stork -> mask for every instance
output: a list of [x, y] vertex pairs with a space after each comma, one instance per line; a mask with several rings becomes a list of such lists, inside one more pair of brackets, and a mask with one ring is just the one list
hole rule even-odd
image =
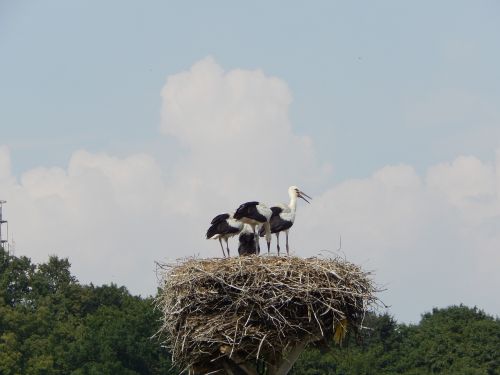
[[237, 234], [241, 231], [243, 227], [243, 223], [239, 221], [234, 219], [233, 214], [224, 213], [219, 215], [218, 215], [211, 220], [211, 225], [207, 231], [206, 236], [207, 239], [217, 239], [219, 240], [224, 257], [226, 257], [222, 243], [222, 239], [226, 242], [227, 254], [230, 258], [230, 251], [228, 245], [228, 239], [233, 236]]
[[258, 254], [258, 248], [255, 235], [252, 230], [251, 226], [245, 223], [244, 226], [238, 237], [239, 241], [238, 252], [240, 256], [255, 254]]
[[[286, 233], [286, 247], [287, 255], [289, 255], [289, 248], [288, 233], [293, 224], [295, 219], [297, 199], [298, 198], [304, 199], [307, 203], [311, 203], [306, 198], [313, 199], [295, 186], [289, 186], [288, 192], [290, 199], [290, 204], [280, 204], [271, 207], [272, 215], [270, 221], [270, 232], [276, 234], [278, 256], [280, 252], [279, 239], [279, 233], [283, 231]], [[259, 235], [264, 236], [264, 232], [261, 228]]]
[[256, 227], [261, 226], [263, 227], [261, 229], [265, 235], [266, 240], [269, 254], [270, 250], [271, 234], [269, 221], [272, 215], [272, 211], [264, 204], [256, 201], [252, 201], [241, 204], [234, 214], [234, 218], [246, 224], [250, 225], [254, 234], [256, 238], [257, 248], [257, 253], [260, 253], [260, 249], [258, 236], [258, 232], [256, 231]]

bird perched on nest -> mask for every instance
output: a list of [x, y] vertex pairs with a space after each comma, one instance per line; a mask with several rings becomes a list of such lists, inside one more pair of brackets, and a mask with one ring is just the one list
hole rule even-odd
[[255, 227], [261, 227], [265, 236], [269, 254], [270, 248], [271, 237], [270, 226], [269, 221], [272, 215], [272, 211], [264, 204], [256, 201], [250, 201], [252, 202], [247, 202], [240, 205], [234, 214], [234, 218], [246, 224], [250, 225], [254, 234], [256, 238], [257, 248], [258, 253], [260, 253], [260, 247], [258, 243], [259, 241], [257, 232]]
[[245, 224], [243, 228], [238, 237], [239, 241], [238, 252], [240, 256], [258, 254], [258, 249], [256, 239], [256, 237], [251, 228], [248, 224]]
[[[284, 231], [286, 235], [286, 247], [287, 255], [289, 255], [289, 247], [288, 234], [290, 229], [294, 223], [296, 212], [297, 198], [304, 199], [307, 203], [311, 203], [306, 198], [313, 199], [295, 186], [289, 186], [288, 192], [290, 199], [289, 204], [280, 204], [271, 207], [272, 215], [269, 222], [270, 224], [270, 232], [276, 234], [277, 242], [277, 251], [279, 256], [280, 251], [279, 240], [279, 234]], [[262, 238], [265, 234], [262, 228], [259, 233]]]
[[227, 254], [228, 258], [230, 255], [230, 251], [228, 245], [228, 239], [233, 236], [241, 232], [244, 224], [240, 221], [236, 220], [232, 215], [234, 214], [224, 213], [219, 215], [218, 215], [211, 220], [211, 225], [207, 231], [206, 236], [207, 239], [217, 239], [219, 240], [224, 257], [226, 257], [222, 243], [222, 239], [226, 242]]

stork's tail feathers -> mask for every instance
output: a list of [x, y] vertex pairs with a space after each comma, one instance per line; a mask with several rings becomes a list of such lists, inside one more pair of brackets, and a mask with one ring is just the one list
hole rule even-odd
[[213, 236], [217, 234], [217, 224], [215, 224], [211, 226], [210, 227], [207, 231], [206, 236], [207, 239], [211, 239]]
[[333, 337], [336, 344], [341, 344], [347, 334], [348, 322], [346, 318], [342, 319], [343, 320], [338, 321], [335, 327], [334, 333]]

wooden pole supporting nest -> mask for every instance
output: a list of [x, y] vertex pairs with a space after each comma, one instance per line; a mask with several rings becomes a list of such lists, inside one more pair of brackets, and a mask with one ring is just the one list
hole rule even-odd
[[172, 354], [172, 362], [190, 374], [210, 374], [255, 375], [263, 373], [270, 375], [286, 375], [308, 344], [318, 341], [342, 340], [347, 330], [359, 328], [368, 308], [378, 300], [375, 296], [376, 289], [367, 272], [362, 271], [360, 267], [339, 258], [333, 259], [261, 256], [216, 259], [188, 259], [174, 265], [162, 265], [162, 290], [156, 301], [157, 307], [163, 311], [163, 323], [159, 333]]

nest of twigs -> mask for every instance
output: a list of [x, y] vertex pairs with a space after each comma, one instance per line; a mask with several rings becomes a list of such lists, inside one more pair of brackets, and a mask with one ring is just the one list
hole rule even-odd
[[374, 294], [376, 290], [369, 274], [356, 265], [341, 259], [248, 256], [218, 259], [188, 259], [176, 265], [163, 265], [162, 288], [156, 303], [163, 313], [163, 322], [160, 332], [172, 354], [172, 361], [181, 368], [204, 372], [215, 371], [221, 368], [221, 360], [228, 357], [252, 362], [277, 363], [291, 347], [307, 338], [311, 341], [323, 339], [328, 341], [332, 339], [339, 325], [352, 329], [360, 326], [366, 311], [376, 300]]

